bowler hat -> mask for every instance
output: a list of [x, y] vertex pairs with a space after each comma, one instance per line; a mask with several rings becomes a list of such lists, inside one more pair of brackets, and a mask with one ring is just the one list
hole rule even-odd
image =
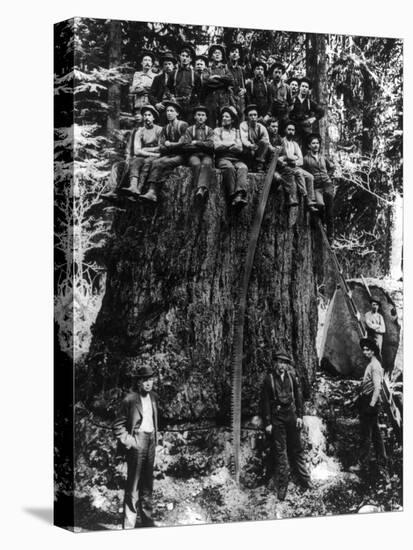
[[371, 302], [369, 303], [377, 303], [380, 307], [381, 305], [381, 304], [380, 300], [376, 298], [373, 296], [371, 296], [369, 301]]
[[169, 51], [165, 51], [167, 52], [163, 52], [160, 58], [160, 61], [161, 65], [166, 61], [172, 61], [174, 64], [177, 63], [177, 60], [173, 53]]
[[225, 105], [227, 106], [223, 106], [220, 111], [220, 116], [223, 117], [221, 116], [225, 113], [223, 112], [228, 112], [235, 122], [238, 122], [238, 115], [237, 111], [235, 107], [231, 105]]
[[150, 111], [153, 115], [155, 119], [157, 119], [159, 118], [159, 114], [156, 108], [153, 106], [149, 104], [142, 106], [140, 110], [142, 115], [143, 115], [145, 111]]
[[360, 339], [360, 347], [362, 348], [366, 347], [372, 351], [373, 351], [375, 355], [380, 355], [380, 351], [375, 341], [369, 338], [364, 338]]
[[278, 62], [276, 62], [272, 64], [269, 71], [270, 75], [272, 75], [274, 70], [277, 68], [281, 69], [284, 74], [285, 70], [285, 66], [282, 63]]
[[215, 44], [211, 46], [210, 45], [208, 52], [208, 57], [211, 58], [214, 51], [218, 49], [219, 50], [221, 51], [223, 60], [224, 62], [226, 59], [226, 53], [225, 46], [219, 44]]
[[248, 115], [249, 111], [254, 110], [258, 111], [258, 108], [256, 104], [250, 104], [248, 105], [247, 105], [244, 112], [245, 112], [245, 115]]
[[278, 352], [275, 356], [276, 363], [277, 362], [285, 362], [292, 365], [293, 363], [293, 361], [292, 356], [285, 352]]
[[165, 107], [165, 109], [169, 106], [171, 106], [180, 114], [182, 110], [182, 108], [179, 103], [176, 102], [172, 100], [166, 100], [162, 102]]
[[253, 63], [251, 67], [252, 72], [254, 72], [255, 68], [260, 67], [262, 66], [264, 70], [264, 74], [267, 74], [267, 66], [265, 62], [264, 61], [260, 61], [258, 60]]
[[312, 81], [306, 77], [302, 77], [304, 78], [300, 78], [299, 83], [300, 86], [302, 83], [306, 83], [308, 84], [310, 89], [312, 88]]
[[140, 378], [148, 378], [153, 376], [154, 375], [154, 371], [152, 367], [150, 366], [145, 365], [140, 367], [137, 372], [137, 377]]

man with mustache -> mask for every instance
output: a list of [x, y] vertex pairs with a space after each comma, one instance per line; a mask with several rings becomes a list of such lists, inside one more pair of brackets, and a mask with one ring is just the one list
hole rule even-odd
[[130, 88], [130, 95], [132, 99], [132, 109], [135, 113], [140, 112], [140, 108], [149, 103], [149, 94], [153, 80], [156, 74], [151, 70], [155, 61], [155, 57], [153, 53], [149, 51], [143, 51], [140, 58], [141, 70], [134, 73], [132, 84]]

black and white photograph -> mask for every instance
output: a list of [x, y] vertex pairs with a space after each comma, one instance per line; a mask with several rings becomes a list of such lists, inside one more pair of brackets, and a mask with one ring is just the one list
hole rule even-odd
[[403, 511], [403, 39], [365, 35], [282, 31], [273, 17], [263, 29], [218, 25], [202, 25], [164, 22], [154, 21], [75, 17], [54, 25], [54, 507], [54, 524], [74, 532], [168, 527], [301, 518]]

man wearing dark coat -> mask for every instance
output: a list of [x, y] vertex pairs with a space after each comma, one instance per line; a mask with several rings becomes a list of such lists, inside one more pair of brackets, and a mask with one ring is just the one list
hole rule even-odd
[[285, 68], [283, 64], [276, 62], [271, 67], [269, 73], [272, 80], [269, 85], [270, 103], [269, 109], [267, 114], [266, 121], [271, 117], [276, 118], [279, 123], [283, 123], [287, 120], [290, 107], [292, 103], [292, 99], [289, 86], [283, 81], [282, 77], [285, 71]]
[[213, 129], [206, 125], [208, 112], [206, 106], [199, 105], [194, 108], [194, 113], [195, 123], [187, 129], [183, 139], [183, 151], [188, 157], [188, 165], [192, 168], [193, 181], [197, 189], [195, 199], [200, 205], [205, 200], [208, 193], [209, 185], [212, 176], [213, 162]]
[[165, 107], [163, 101], [171, 99], [171, 92], [170, 88], [171, 84], [171, 75], [173, 72], [177, 61], [174, 55], [170, 52], [164, 52], [160, 60], [162, 68], [162, 72], [154, 77], [149, 93], [149, 101], [156, 109], [160, 116], [160, 123], [163, 127], [166, 123]]
[[259, 121], [263, 121], [264, 118], [268, 113], [271, 102], [270, 92], [268, 83], [266, 81], [266, 64], [262, 61], [257, 61], [252, 64], [253, 78], [247, 81], [246, 86], [246, 91], [247, 103], [257, 105]]
[[232, 89], [234, 85], [234, 79], [226, 64], [225, 49], [223, 45], [214, 45], [209, 48], [209, 58], [210, 60], [209, 75], [204, 85], [205, 95], [205, 105], [208, 110], [208, 120], [211, 126], [215, 128], [220, 116], [220, 111], [222, 107], [232, 104], [233, 100], [232, 93]]
[[245, 83], [245, 75], [244, 70], [241, 64], [243, 60], [243, 48], [241, 44], [235, 43], [231, 43], [229, 50], [229, 59], [228, 68], [234, 79], [233, 94], [234, 102], [241, 122], [243, 119], [245, 107], [245, 96], [246, 92]]
[[173, 101], [165, 101], [164, 104], [166, 108], [167, 125], [163, 128], [160, 134], [160, 144], [159, 148], [161, 157], [153, 161], [147, 181], [149, 184], [149, 190], [144, 195], [140, 195], [138, 199], [152, 203], [157, 203], [159, 190], [173, 170], [184, 163], [184, 157], [182, 153], [182, 145], [183, 137], [188, 127], [187, 123], [178, 119], [178, 117], [181, 113], [181, 108], [179, 104]]
[[289, 471], [288, 463], [289, 459], [301, 486], [306, 489], [311, 487], [310, 476], [306, 466], [300, 435], [300, 431], [302, 427], [303, 403], [300, 388], [294, 371], [292, 358], [284, 352], [280, 352], [275, 356], [275, 367], [264, 379], [262, 390], [262, 413], [265, 430], [271, 441], [275, 460], [274, 480], [278, 498], [281, 502], [285, 499], [288, 487]]
[[158, 431], [158, 402], [157, 395], [152, 391], [154, 378], [153, 369], [149, 366], [142, 366], [138, 372], [138, 391], [128, 394], [122, 402], [113, 426], [114, 433], [118, 441], [119, 450], [125, 454], [127, 466], [127, 475], [124, 498], [123, 519], [123, 529], [134, 529], [138, 520], [138, 525], [147, 526], [154, 526], [153, 515], [153, 473]]
[[316, 131], [314, 124], [325, 115], [322, 107], [310, 98], [310, 92], [312, 85], [311, 81], [307, 78], [300, 78], [299, 92], [293, 101], [290, 113], [289, 118], [296, 123], [296, 135], [298, 143], [302, 147], [306, 147], [309, 135]]
[[171, 74], [169, 87], [173, 95], [172, 99], [181, 106], [181, 110], [180, 119], [188, 123], [192, 121], [192, 109], [196, 102], [196, 92], [200, 87], [199, 75], [195, 70], [192, 64], [195, 58], [195, 52], [193, 46], [188, 43], [184, 43], [179, 50], [179, 65]]

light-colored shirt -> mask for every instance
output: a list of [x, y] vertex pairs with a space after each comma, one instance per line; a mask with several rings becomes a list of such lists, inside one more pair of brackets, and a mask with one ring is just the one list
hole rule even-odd
[[362, 393], [365, 395], [371, 395], [371, 405], [374, 406], [377, 402], [379, 398], [383, 380], [384, 372], [382, 367], [380, 363], [376, 357], [372, 357], [372, 358], [367, 366], [363, 377], [362, 386]]
[[239, 131], [234, 128], [228, 129], [221, 127], [217, 127], [219, 128], [215, 128], [213, 137], [214, 147], [216, 150], [228, 148], [234, 146], [232, 150], [242, 152], [242, 146], [240, 138]]
[[141, 150], [144, 148], [153, 148], [152, 153], [155, 153], [159, 151], [159, 144], [160, 136], [162, 129], [160, 126], [154, 124], [152, 128], [148, 128], [144, 126], [139, 128], [135, 134], [134, 143], [134, 154], [137, 156], [151, 156], [146, 152]]
[[269, 143], [269, 139], [268, 132], [264, 125], [257, 122], [255, 126], [252, 126], [249, 122], [245, 121], [240, 124], [240, 133], [241, 141], [244, 146], [248, 147], [254, 144], [258, 144], [260, 142]]
[[383, 334], [386, 332], [384, 320], [381, 314], [377, 312], [377, 313], [370, 311], [365, 314], [365, 320], [367, 327], [373, 331], [378, 334]]
[[142, 432], [148, 432], [150, 433], [154, 431], [153, 415], [153, 411], [151, 398], [149, 394], [145, 396], [141, 395], [142, 411], [143, 416], [141, 426], [140, 424], [139, 431]]
[[280, 154], [280, 158], [287, 156], [295, 158], [295, 166], [303, 166], [303, 158], [301, 150], [297, 142], [293, 140], [288, 140], [284, 137], [282, 140], [282, 149]]

